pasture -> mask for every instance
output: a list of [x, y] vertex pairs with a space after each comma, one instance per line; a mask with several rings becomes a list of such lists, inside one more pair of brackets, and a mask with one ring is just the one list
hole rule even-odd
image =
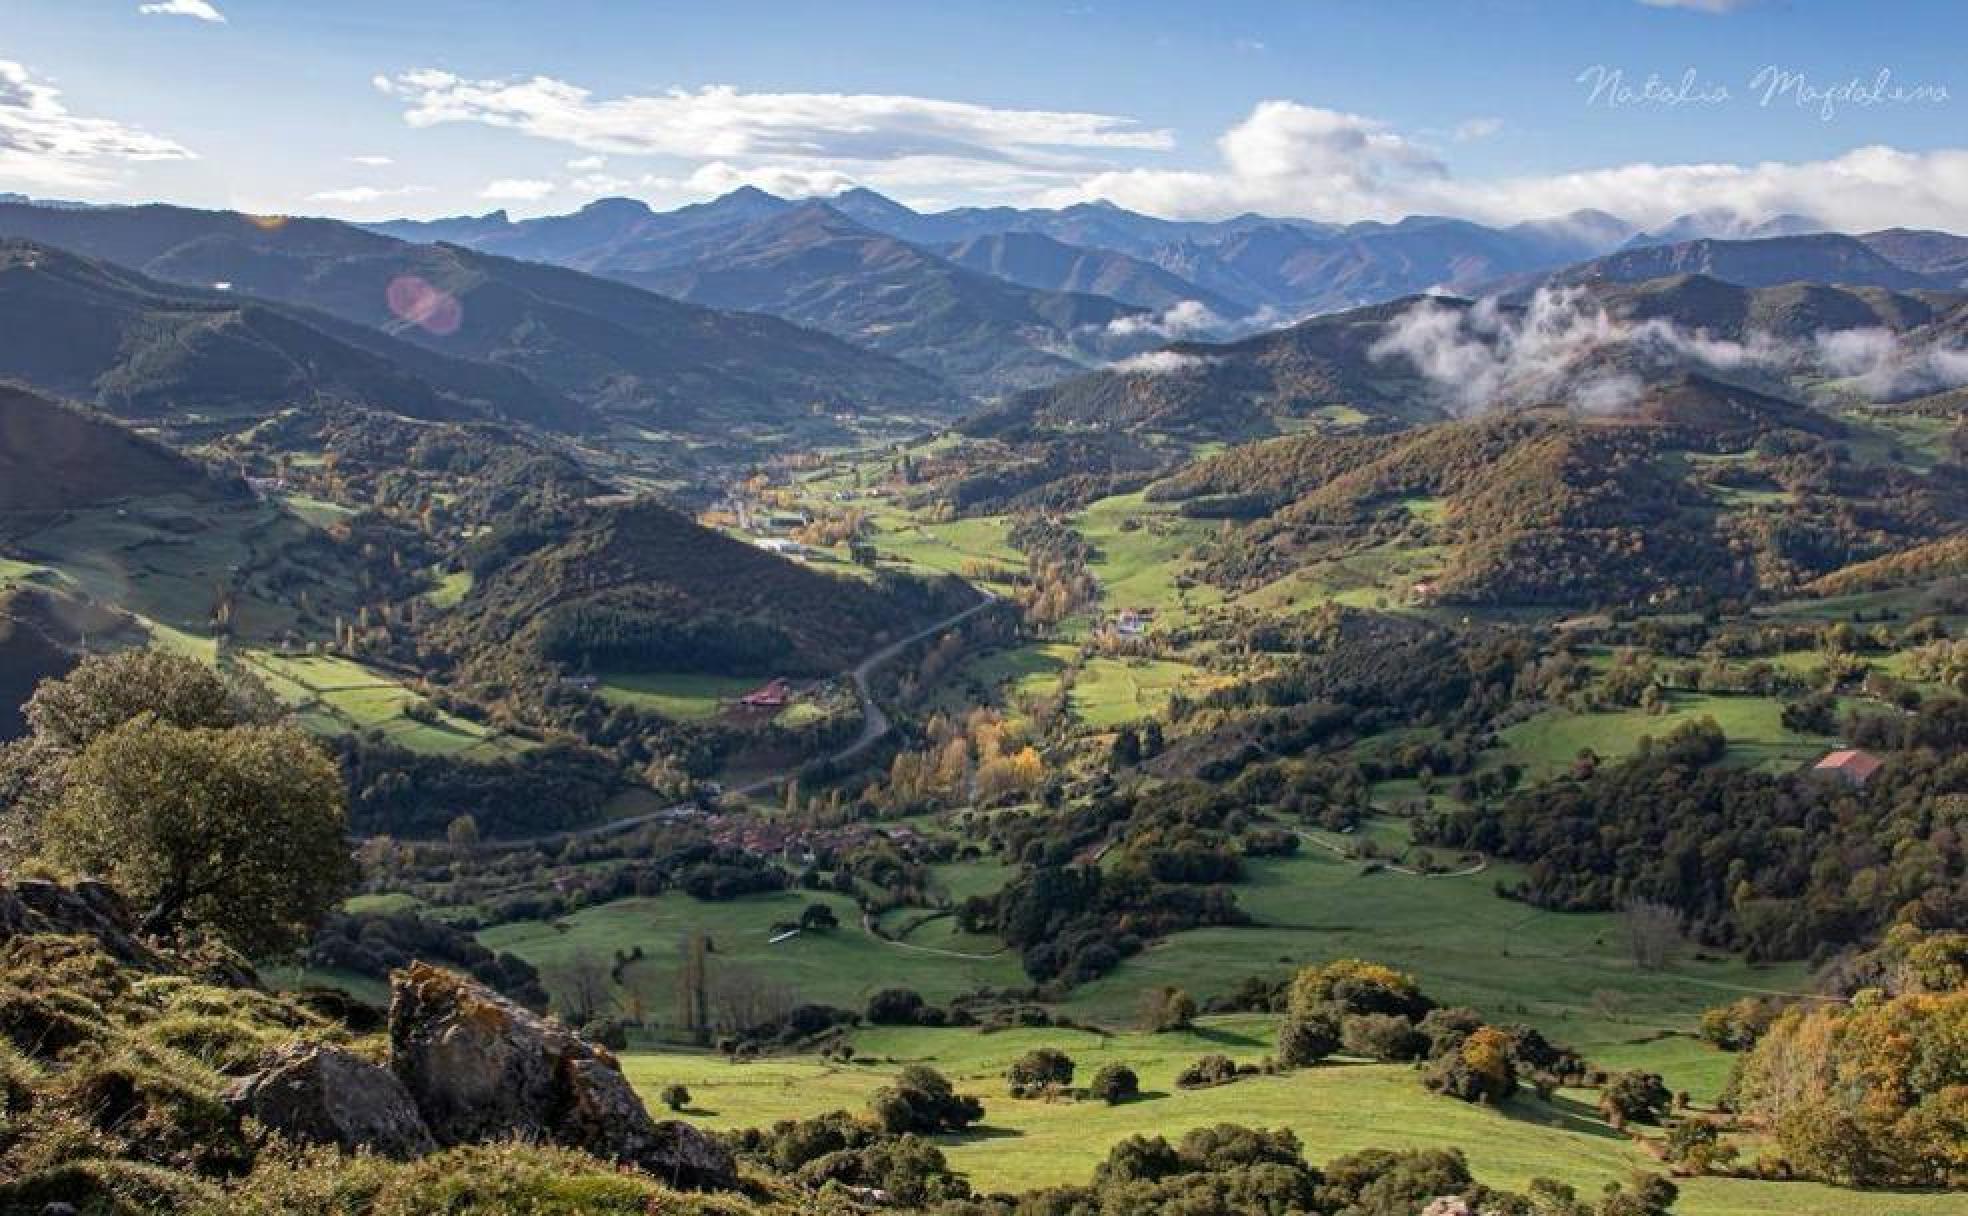
[[[1492, 1109], [1427, 1093], [1410, 1066], [1337, 1061], [1293, 1073], [1252, 1077], [1217, 1088], [1185, 1091], [1173, 1087], [1177, 1071], [1204, 1053], [1221, 1053], [1254, 1064], [1271, 1051], [1271, 1026], [1266, 1018], [1204, 1018], [1192, 1032], [1108, 1035], [1061, 1028], [996, 1031], [869, 1027], [851, 1036], [857, 1059], [846, 1066], [799, 1055], [737, 1063], [702, 1052], [639, 1050], [623, 1055], [625, 1073], [652, 1107], [662, 1086], [681, 1081], [693, 1094], [684, 1118], [709, 1129], [730, 1130], [839, 1109], [857, 1110], [904, 1065], [923, 1062], [943, 1072], [987, 1107], [984, 1123], [966, 1134], [937, 1138], [952, 1165], [983, 1191], [1016, 1190], [1086, 1181], [1114, 1143], [1134, 1134], [1178, 1137], [1193, 1128], [1226, 1122], [1294, 1130], [1315, 1163], [1364, 1148], [1462, 1148], [1480, 1180], [1518, 1189], [1540, 1175], [1571, 1183], [1585, 1195], [1659, 1163], [1601, 1121], [1587, 1093], [1562, 1093], [1550, 1104], [1525, 1095]], [[1836, 1210], [1849, 1216], [1937, 1216], [1951, 1210], [1949, 1196], [1845, 1192], [1813, 1185], [1709, 1178], [1684, 1182], [1683, 1216], [1755, 1216]], [[1060, 1048], [1074, 1059], [1078, 1084], [1107, 1062], [1124, 1062], [1141, 1076], [1144, 1098], [1116, 1106], [1069, 1100], [1015, 1100], [1006, 1093], [1002, 1072], [1017, 1055], [1040, 1046]]]

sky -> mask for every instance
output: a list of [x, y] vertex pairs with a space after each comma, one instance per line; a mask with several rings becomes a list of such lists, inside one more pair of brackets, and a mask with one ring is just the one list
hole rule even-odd
[[1957, 0], [1213, 0], [936, 0], [694, 0], [0, 0], [0, 192], [104, 202], [144, 201], [350, 218], [567, 212], [599, 197], [630, 196], [669, 208], [750, 184], [787, 195], [828, 195], [861, 184], [924, 210], [971, 204], [1060, 205], [1099, 199], [1166, 217], [1215, 218], [1247, 211], [1341, 221], [1446, 213], [1499, 224], [1597, 208], [1645, 225], [1714, 206], [1755, 218], [1796, 211], [1851, 231], [1898, 225], [1968, 230], [1968, 6]]

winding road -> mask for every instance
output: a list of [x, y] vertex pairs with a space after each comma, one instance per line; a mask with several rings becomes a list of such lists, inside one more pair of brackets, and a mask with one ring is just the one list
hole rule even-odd
[[[863, 754], [891, 732], [894, 724], [871, 693], [870, 681], [874, 672], [915, 644], [964, 622], [998, 602], [998, 597], [979, 588], [980, 601], [962, 611], [889, 644], [867, 656], [848, 673], [863, 711], [864, 723], [860, 735], [846, 747], [818, 761], [808, 761], [798, 767], [762, 777], [746, 785], [725, 792], [728, 796], [749, 797], [765, 792], [814, 764], [844, 764]], [[601, 838], [666, 819], [679, 817], [697, 810], [695, 802], [686, 802], [584, 828], [564, 830], [539, 836], [488, 840], [475, 847], [477, 852], [488, 853], [557, 846], [580, 840]]]

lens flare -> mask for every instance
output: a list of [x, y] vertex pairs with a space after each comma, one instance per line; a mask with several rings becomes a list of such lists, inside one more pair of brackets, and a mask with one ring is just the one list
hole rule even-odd
[[456, 332], [462, 321], [462, 306], [455, 297], [416, 275], [404, 275], [391, 280], [385, 292], [390, 313], [404, 322], [416, 325], [435, 335], [447, 336]]

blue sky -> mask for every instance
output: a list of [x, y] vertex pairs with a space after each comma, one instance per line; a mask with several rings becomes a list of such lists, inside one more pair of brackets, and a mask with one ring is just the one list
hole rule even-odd
[[[989, 202], [1059, 204], [1098, 196], [1159, 214], [1213, 216], [1248, 209], [1344, 220], [1436, 211], [1506, 221], [1599, 206], [1647, 223], [1710, 204], [1754, 215], [1803, 209], [1847, 228], [1903, 223], [1968, 229], [1968, 143], [1963, 122], [1968, 5], [1926, 1], [1865, 5], [1842, 0], [1275, 0], [1271, 3], [945, 2], [378, 0], [8, 0], [0, 34], [0, 191], [357, 216], [563, 211], [608, 193], [674, 206], [750, 182], [786, 193], [828, 193], [858, 182], [924, 207]], [[1889, 73], [1879, 97], [1841, 95], [1855, 78], [1871, 89]]]

